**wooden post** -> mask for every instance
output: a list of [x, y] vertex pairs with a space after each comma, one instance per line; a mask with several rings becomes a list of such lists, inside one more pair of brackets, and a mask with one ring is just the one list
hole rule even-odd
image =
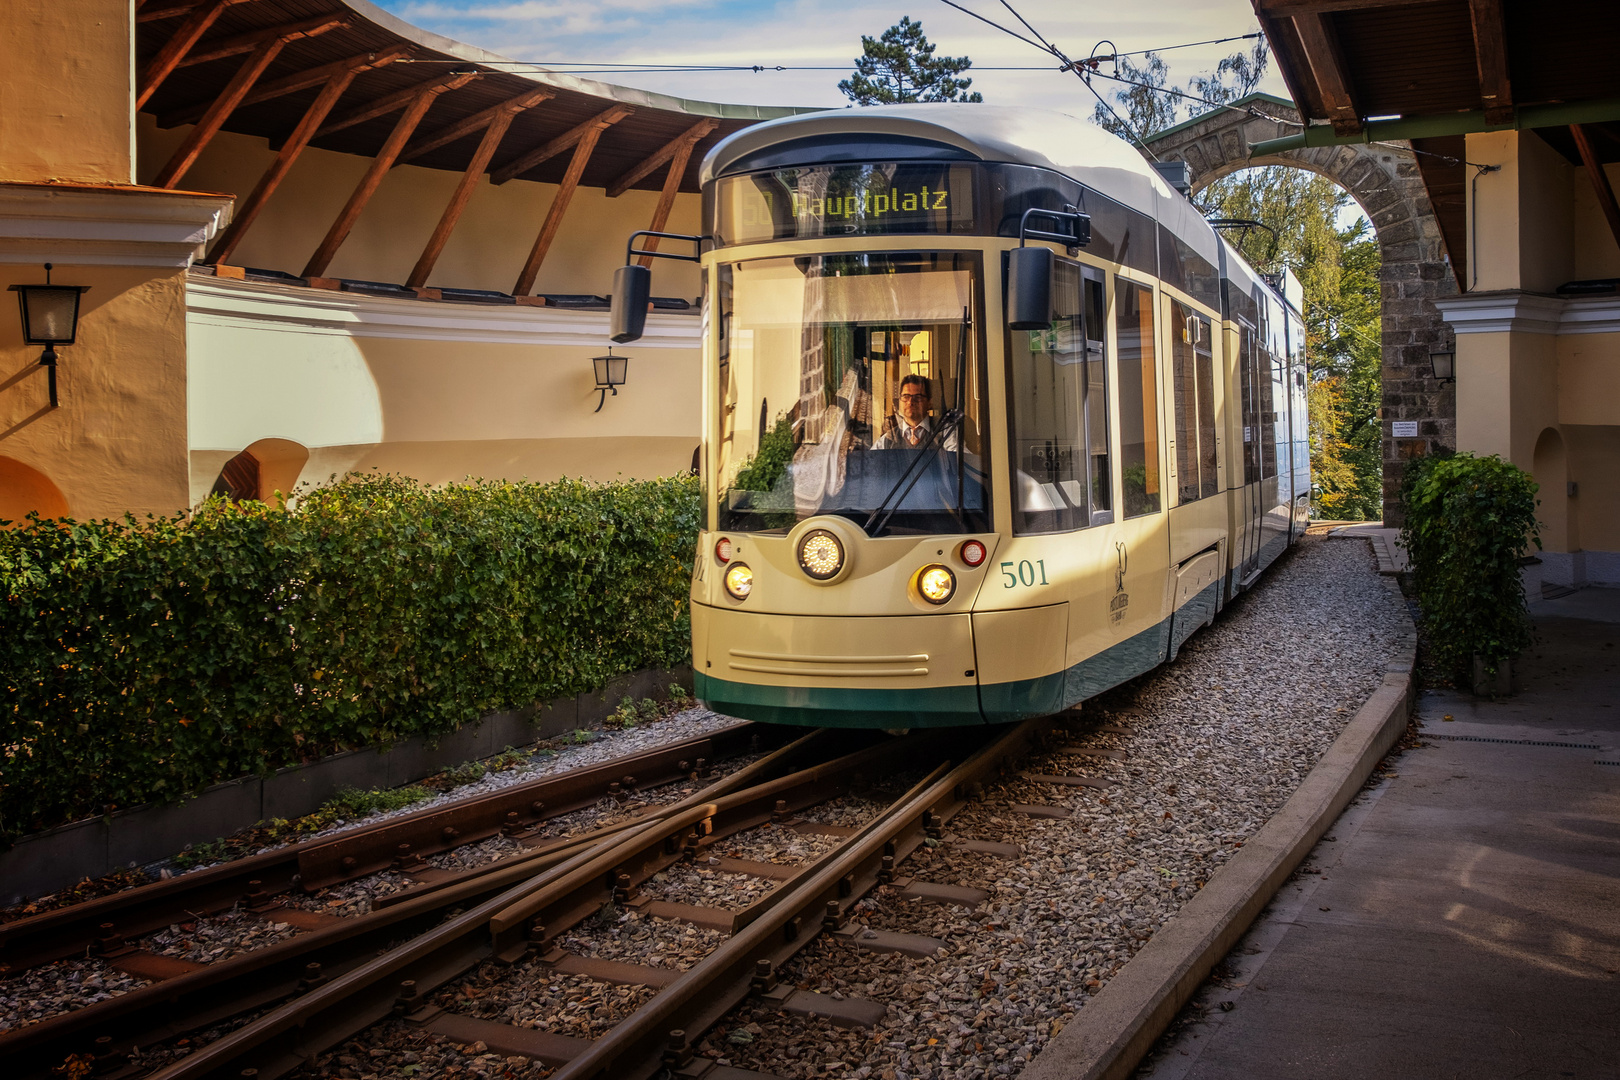
[[573, 128], [536, 149], [531, 150], [491, 173], [491, 184], [501, 185], [574, 146], [589, 132], [599, 132], [634, 112], [630, 106], [616, 105], [577, 125]]
[[718, 126], [718, 120], [709, 119], [701, 121], [670, 141], [636, 167], [607, 186], [606, 193], [608, 198], [617, 198], [671, 159], [684, 143], [693, 146]]
[[559, 229], [564, 214], [578, 185], [586, 165], [602, 133], [608, 125], [602, 124], [584, 133], [576, 145], [566, 173], [562, 180], [532, 249], [521, 271], [513, 291], [513, 295], [526, 296], [531, 292], [540, 267]]
[[1598, 202], [1604, 213], [1616, 243], [1620, 245], [1620, 205], [1602, 163], [1596, 155], [1583, 126], [1577, 124], [1570, 127], [1572, 135], [1595, 190]]
[[210, 253], [206, 261], [215, 265], [227, 261], [271, 196], [290, 170], [328, 113], [357, 75], [367, 67], [359, 66], [331, 76], [271, 165], [263, 175], [249, 196], [237, 208], [231, 224]]
[[[675, 151], [649, 229], [654, 232], [663, 231], [697, 140], [685, 139]], [[659, 237], [646, 237], [644, 244], [646, 250], [652, 251], [657, 249]], [[653, 257], [649, 255], [642, 255], [639, 261], [641, 266], [651, 266]]]
[[554, 96], [552, 91], [527, 91], [527, 92], [463, 118], [435, 131], [422, 142], [403, 153], [399, 159], [400, 163], [411, 161], [435, 149], [487, 127], [493, 119], [501, 115], [514, 116], [519, 112], [538, 105]]
[[302, 271], [303, 278], [323, 276], [332, 260], [407, 141], [437, 97], [472, 80], [475, 76], [469, 73], [447, 82], [437, 83], [417, 90], [385, 143], [331, 226], [325, 237]]
[[406, 282], [407, 287], [418, 288], [424, 285], [461, 215], [482, 177], [495, 150], [516, 115], [516, 111], [506, 111], [497, 114], [491, 119], [478, 148], [468, 165], [443, 214]]
[[286, 44], [286, 38], [277, 38], [261, 44], [243, 64], [231, 81], [153, 180], [153, 187], [174, 188], [211, 141], [234, 110]]
[[211, 0], [194, 9], [189, 16], [149, 62], [142, 72], [136, 102], [136, 109], [141, 108], [223, 11], [227, 7], [241, 0]]
[[177, 67], [189, 67], [236, 55], [252, 52], [265, 42], [280, 39], [283, 43], [298, 39], [316, 36], [329, 30], [348, 25], [346, 19], [340, 15], [328, 14], [250, 32], [214, 42], [207, 49], [190, 51], [179, 63]]

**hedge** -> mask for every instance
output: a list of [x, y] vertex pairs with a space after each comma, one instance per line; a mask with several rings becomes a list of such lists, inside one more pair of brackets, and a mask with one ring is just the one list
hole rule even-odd
[[130, 805], [178, 798], [225, 779], [271, 770], [346, 749], [447, 732], [484, 714], [600, 687], [619, 674], [689, 661], [688, 587], [699, 509], [697, 482], [686, 478], [604, 484], [568, 480], [545, 484], [476, 482], [437, 488], [377, 475], [350, 478], [304, 495], [295, 508], [212, 499], [187, 518], [111, 521], [36, 520], [0, 533], [0, 840]]
[[1408, 462], [1403, 478], [1402, 499], [1406, 510], [1401, 542], [1410, 556], [1415, 591], [1431, 652], [1439, 666], [1463, 678], [1477, 655], [1491, 671], [1529, 645], [1533, 635], [1520, 575], [1521, 558], [1531, 543], [1541, 547], [1535, 511], [1537, 484], [1529, 474], [1494, 455], [1482, 459], [1466, 453], [1436, 455]]

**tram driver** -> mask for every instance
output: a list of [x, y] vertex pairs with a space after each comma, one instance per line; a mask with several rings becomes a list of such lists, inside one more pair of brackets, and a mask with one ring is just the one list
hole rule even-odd
[[[885, 421], [883, 432], [873, 443], [873, 450], [916, 448], [927, 445], [933, 433], [935, 422], [931, 414], [931, 386], [928, 377], [912, 373], [903, 378], [900, 387], [897, 413], [889, 416]], [[950, 451], [959, 449], [959, 433], [953, 430], [935, 448]]]

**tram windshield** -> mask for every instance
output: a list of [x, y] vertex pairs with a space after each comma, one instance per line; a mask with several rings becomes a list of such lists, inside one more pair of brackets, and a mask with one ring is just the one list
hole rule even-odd
[[720, 529], [741, 531], [784, 531], [805, 518], [829, 513], [849, 518], [872, 535], [975, 532], [989, 529], [980, 345], [980, 262], [976, 253], [847, 253], [746, 261], [719, 267], [719, 442], [714, 456]]

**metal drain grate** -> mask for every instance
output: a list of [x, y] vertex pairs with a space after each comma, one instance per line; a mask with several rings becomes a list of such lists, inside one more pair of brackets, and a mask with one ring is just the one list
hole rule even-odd
[[1620, 766], [1620, 761], [1612, 761], [1594, 760], [1594, 764], [1598, 765], [1613, 766]]
[[1563, 742], [1507, 739], [1469, 736], [1424, 733], [1422, 737], [1447, 740], [1548, 747], [1594, 750], [1602, 749], [1598, 744], [1575, 744]]

